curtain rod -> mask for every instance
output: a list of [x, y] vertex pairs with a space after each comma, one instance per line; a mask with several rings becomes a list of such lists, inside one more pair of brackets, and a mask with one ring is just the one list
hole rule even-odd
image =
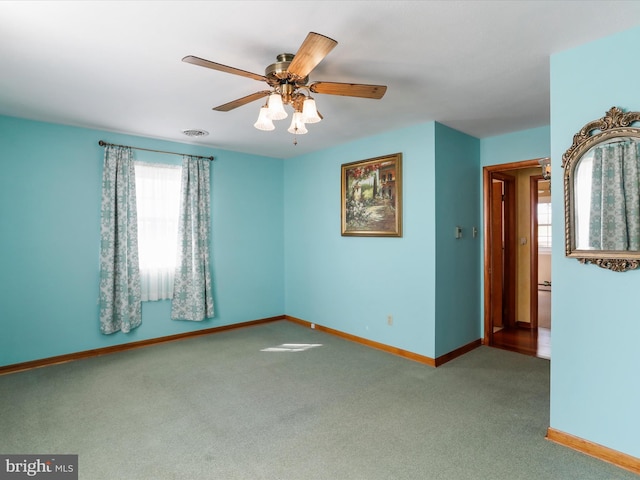
[[173, 152], [165, 151], [150, 149], [139, 147], [135, 147], [123, 145], [108, 143], [102, 140], [97, 143], [102, 147], [109, 146], [113, 146], [130, 148], [134, 149], [147, 151], [166, 154], [179, 155], [186, 155], [198, 158], [205, 159], [212, 161], [215, 160], [213, 156], [208, 157], [196, 155], [185, 154]]

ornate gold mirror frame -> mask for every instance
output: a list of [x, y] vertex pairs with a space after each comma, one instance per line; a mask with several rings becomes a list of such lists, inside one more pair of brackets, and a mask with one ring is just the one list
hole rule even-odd
[[[640, 247], [633, 245], [626, 239], [619, 241], [620, 234], [610, 236], [613, 240], [609, 243], [607, 235], [608, 227], [596, 226], [604, 241], [599, 238], [592, 243], [593, 216], [603, 217], [613, 212], [619, 214], [618, 210], [626, 208], [622, 204], [631, 200], [624, 200], [624, 188], [615, 195], [607, 196], [601, 193], [604, 187], [597, 191], [604, 200], [594, 200], [591, 183], [599, 182], [598, 187], [607, 186], [615, 181], [604, 175], [595, 180], [595, 176], [588, 180], [587, 201], [583, 201], [584, 195], [577, 195], [578, 183], [583, 191], [584, 179], [583, 171], [592, 176], [592, 167], [585, 162], [594, 162], [595, 151], [605, 149], [611, 144], [615, 149], [617, 145], [632, 145], [633, 164], [640, 165], [640, 128], [631, 127], [633, 123], [640, 121], [640, 112], [625, 112], [614, 106], [602, 118], [587, 123], [573, 138], [573, 144], [562, 156], [562, 167], [564, 171], [565, 241], [565, 255], [574, 258], [584, 264], [589, 263], [617, 272], [622, 272], [640, 267]], [[580, 201], [580, 213], [582, 225], [587, 224], [587, 235], [582, 234], [578, 243], [578, 201]], [[618, 177], [618, 183], [624, 182], [625, 188], [629, 176], [624, 173]], [[586, 168], [578, 173], [578, 168], [584, 159]], [[608, 244], [629, 244], [625, 247], [609, 247]], [[640, 199], [636, 198], [630, 202], [640, 203]], [[584, 222], [584, 217], [590, 218], [588, 222]], [[598, 214], [591, 213], [598, 208]], [[581, 182], [577, 181], [580, 172]], [[622, 157], [626, 163], [628, 157]]]

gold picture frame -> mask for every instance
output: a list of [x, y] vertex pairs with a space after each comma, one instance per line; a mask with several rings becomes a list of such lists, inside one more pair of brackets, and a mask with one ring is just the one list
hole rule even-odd
[[345, 164], [341, 165], [341, 236], [396, 237], [402, 237], [402, 153], [393, 154]]
[[[573, 137], [573, 143], [562, 157], [562, 166], [564, 172], [565, 234], [565, 256], [577, 259], [581, 263], [594, 265], [617, 272], [623, 272], [640, 268], [640, 251], [637, 247], [638, 236], [630, 221], [627, 228], [627, 213], [631, 219], [633, 208], [637, 209], [638, 198], [633, 195], [632, 183], [632, 169], [625, 173], [626, 165], [635, 165], [640, 159], [640, 111], [625, 112], [620, 108], [614, 106], [609, 109], [602, 118], [588, 122]], [[600, 165], [599, 196], [604, 189], [608, 192], [605, 203], [592, 197], [593, 159], [595, 151], [603, 149], [614, 150], [625, 144], [634, 148], [625, 147], [633, 159], [605, 159], [609, 173], [602, 174], [603, 159], [599, 160]], [[624, 189], [628, 188], [627, 196], [622, 189], [622, 195], [613, 194], [616, 185], [622, 184], [617, 178], [624, 178]], [[602, 211], [592, 206], [601, 204], [606, 205], [608, 220], [604, 221]], [[624, 222], [624, 233], [620, 233], [620, 221], [615, 218], [621, 211]], [[582, 165], [589, 181], [587, 189], [581, 170]], [[635, 246], [631, 246], [630, 238], [634, 238]], [[617, 238], [612, 232], [618, 233]], [[594, 222], [593, 217], [599, 218]]]

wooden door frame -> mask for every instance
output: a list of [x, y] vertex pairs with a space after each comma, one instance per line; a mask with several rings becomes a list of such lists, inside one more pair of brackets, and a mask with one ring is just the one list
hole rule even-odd
[[[484, 224], [483, 228], [484, 240], [484, 258], [483, 263], [484, 277], [484, 336], [483, 343], [487, 345], [492, 345], [493, 329], [491, 317], [491, 274], [490, 270], [491, 260], [491, 234], [490, 230], [491, 218], [492, 182], [494, 178], [499, 179], [505, 172], [514, 170], [537, 167], [540, 167], [539, 159], [527, 160], [483, 167], [483, 204]], [[512, 262], [514, 271], [515, 271], [515, 256], [510, 254], [507, 261]], [[513, 297], [515, 300], [515, 285], [512, 285], [514, 292]], [[536, 301], [536, 320], [537, 318], [537, 299]], [[515, 243], [515, 238], [510, 239]], [[515, 216], [515, 208], [512, 214]], [[507, 268], [511, 268], [510, 264]]]
[[530, 329], [537, 331], [538, 325], [538, 232], [538, 211], [537, 207], [539, 200], [538, 183], [545, 178], [541, 175], [534, 175], [530, 177], [530, 226], [531, 230], [530, 237], [531, 238], [530, 267]]
[[[504, 286], [502, 298], [504, 307], [503, 309], [502, 322], [503, 327], [512, 328], [516, 326], [516, 257], [515, 253], [516, 235], [516, 200], [517, 196], [516, 180], [515, 176], [498, 171], [490, 174], [490, 184], [495, 180], [502, 181], [504, 185], [503, 194], [503, 221], [504, 249], [503, 253], [504, 269], [502, 277]], [[489, 203], [492, 204], [493, 188], [490, 193]], [[489, 246], [491, 248], [492, 235], [489, 232], [488, 237], [490, 241]], [[494, 326], [491, 320], [490, 330], [492, 334]], [[488, 219], [488, 226], [493, 221], [490, 216]], [[489, 266], [494, 264], [491, 257]]]

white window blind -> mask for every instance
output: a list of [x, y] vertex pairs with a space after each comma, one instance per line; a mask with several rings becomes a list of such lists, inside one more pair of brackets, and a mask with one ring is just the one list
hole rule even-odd
[[552, 230], [551, 207], [551, 203], [547, 202], [537, 204], [538, 210], [538, 247], [542, 249], [550, 249], [552, 245]]
[[151, 164], [136, 162], [135, 167], [138, 222], [138, 238], [142, 301], [152, 301], [172, 298], [177, 252], [178, 221], [179, 215], [181, 179], [181, 167], [173, 165]]

